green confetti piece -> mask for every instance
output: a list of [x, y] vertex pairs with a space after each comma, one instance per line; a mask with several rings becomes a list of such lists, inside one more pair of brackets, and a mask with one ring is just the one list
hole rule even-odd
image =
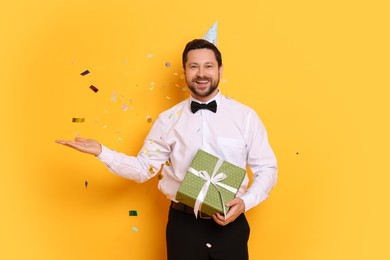
[[129, 216], [138, 216], [138, 211], [136, 210], [130, 210], [129, 212]]

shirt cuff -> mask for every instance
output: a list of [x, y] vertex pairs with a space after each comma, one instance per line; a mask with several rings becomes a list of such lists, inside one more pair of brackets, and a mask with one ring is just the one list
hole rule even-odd
[[96, 157], [98, 159], [104, 163], [107, 164], [113, 161], [114, 157], [114, 151], [113, 151], [109, 149], [103, 145], [101, 145], [102, 149], [101, 153]]
[[243, 201], [245, 205], [245, 212], [246, 212], [252, 208], [256, 206], [266, 199], [268, 196], [268, 195], [262, 192], [256, 197], [258, 198], [253, 198], [253, 195], [247, 192], [248, 193], [246, 193], [240, 197]]

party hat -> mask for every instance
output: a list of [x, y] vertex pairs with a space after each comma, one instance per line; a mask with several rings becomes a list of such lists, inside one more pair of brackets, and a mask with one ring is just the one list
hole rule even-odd
[[203, 37], [203, 39], [208, 41], [212, 43], [216, 46], [217, 46], [217, 32], [218, 22], [216, 21], [213, 25], [207, 32]]

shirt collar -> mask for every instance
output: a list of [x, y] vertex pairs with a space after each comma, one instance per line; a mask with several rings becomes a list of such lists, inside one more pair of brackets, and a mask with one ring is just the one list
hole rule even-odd
[[220, 91], [218, 89], [218, 91], [217, 95], [212, 98], [206, 102], [203, 102], [196, 99], [191, 95], [190, 95], [189, 99], [189, 103], [191, 103], [193, 101], [204, 104], [207, 104], [215, 100], [218, 103], [216, 104], [220, 104], [221, 95], [222, 95]]

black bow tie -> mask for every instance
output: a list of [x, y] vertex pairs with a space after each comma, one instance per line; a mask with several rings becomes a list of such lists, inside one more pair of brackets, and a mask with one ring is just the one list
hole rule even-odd
[[216, 113], [217, 109], [217, 104], [215, 100], [207, 104], [201, 104], [197, 102], [193, 101], [191, 103], [191, 110], [194, 114], [195, 113], [200, 109], [207, 109], [215, 113]]

